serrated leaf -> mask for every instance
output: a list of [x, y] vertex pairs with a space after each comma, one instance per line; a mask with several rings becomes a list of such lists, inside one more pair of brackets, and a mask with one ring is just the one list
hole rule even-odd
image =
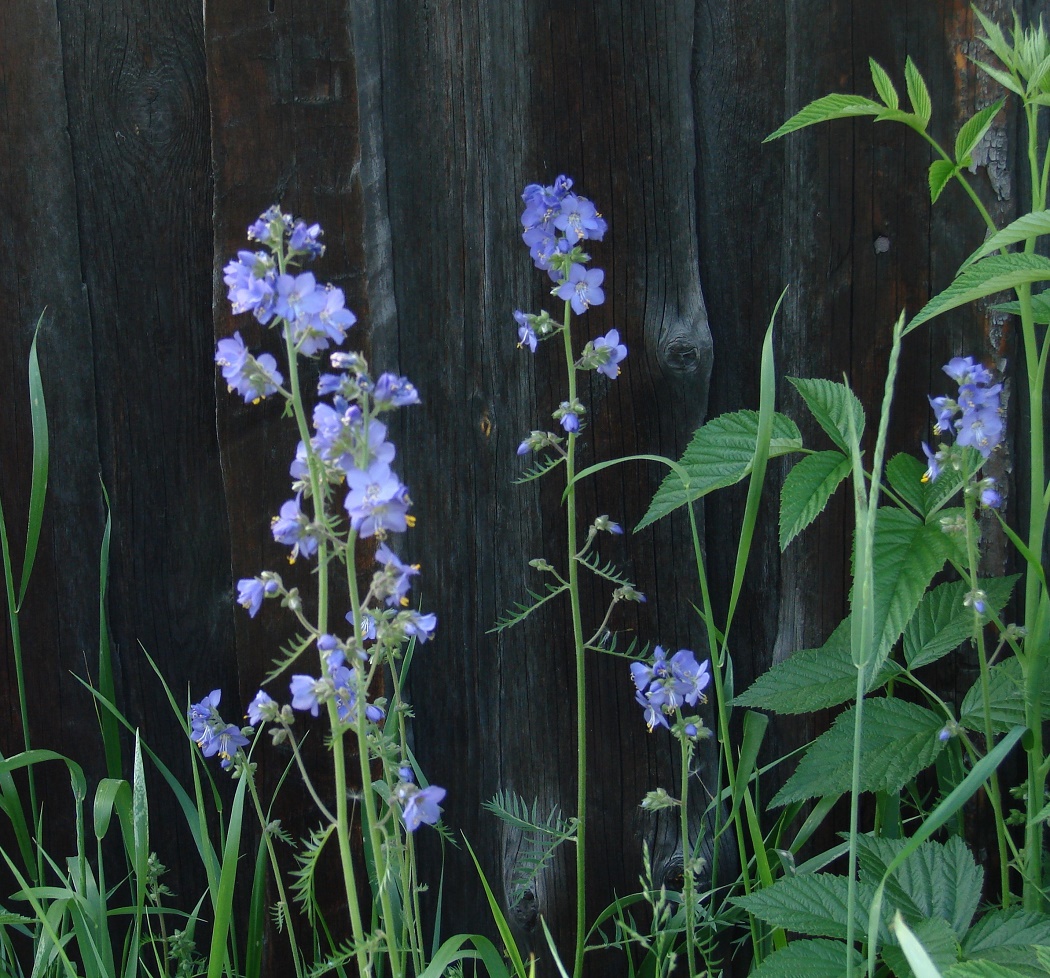
[[939, 478], [934, 481], [922, 481], [925, 468], [920, 460], [906, 453], [900, 453], [892, 458], [886, 468], [887, 479], [894, 492], [910, 505], [927, 521], [960, 489], [963, 479], [962, 472], [951, 468], [943, 469]]
[[972, 58], [973, 62], [987, 74], [998, 82], [1009, 91], [1013, 92], [1023, 98], [1024, 94], [1022, 88], [1012, 76], [1008, 73], [999, 69], [994, 68], [986, 63]]
[[873, 82], [879, 96], [889, 108], [896, 109], [899, 105], [899, 100], [894, 86], [888, 74], [874, 59], [869, 57], [869, 64]]
[[[784, 878], [747, 896], [734, 898], [732, 902], [742, 907], [748, 912], [774, 926], [816, 937], [845, 938], [847, 933], [847, 878], [828, 874], [807, 874]], [[874, 887], [862, 881], [857, 886], [857, 902], [855, 908], [856, 933], [864, 934], [867, 928], [867, 910], [874, 896]]]
[[932, 204], [936, 202], [947, 184], [956, 174], [958, 167], [947, 160], [936, 160], [930, 164], [928, 180]]
[[[860, 783], [862, 791], [896, 791], [934, 761], [944, 746], [937, 736], [943, 727], [943, 718], [924, 708], [900, 700], [875, 698], [865, 702]], [[854, 705], [838, 717], [832, 727], [811, 745], [792, 776], [772, 800], [771, 807], [781, 807], [792, 802], [848, 792], [851, 788], [855, 711]]]
[[[936, 661], [957, 648], [973, 635], [973, 611], [962, 603], [969, 588], [968, 582], [956, 581], [939, 585], [926, 593], [904, 631], [903, 650], [909, 669], [914, 670]], [[989, 608], [996, 613], [1000, 612], [1007, 602], [1018, 575], [1008, 577], [979, 579], [979, 587], [985, 591]]]
[[[913, 929], [913, 935], [923, 949], [938, 974], [958, 961], [958, 943], [952, 929], [946, 921], [940, 918], [917, 921]], [[915, 978], [915, 973], [909, 964], [905, 950], [900, 946], [887, 945], [881, 951], [883, 959], [896, 978]], [[894, 926], [894, 934], [900, 941], [900, 932], [898, 927]]]
[[1038, 945], [1050, 945], [1050, 916], [1016, 907], [1011, 909], [990, 911], [980, 918], [968, 932], [962, 942], [963, 953], [967, 959], [978, 959], [1003, 965], [1039, 967], [1037, 956], [1033, 949]]
[[[734, 700], [734, 705], [762, 708], [780, 714], [801, 714], [834, 707], [852, 699], [856, 693], [857, 669], [851, 655], [851, 617], [846, 617], [821, 648], [798, 651], [760, 676], [751, 686]], [[896, 671], [894, 664], [887, 662], [868, 686], [868, 692], [883, 685]]]
[[1004, 64], [1008, 63], [1012, 56], [1012, 47], [1007, 41], [999, 25], [975, 7], [974, 12], [978, 18], [987, 36], [976, 39], [986, 45]]
[[900, 122], [917, 128], [921, 128], [921, 121], [914, 113], [905, 111], [900, 109], [890, 109], [888, 108], [881, 111], [874, 121], [879, 122], [889, 121], [894, 122]]
[[938, 315], [967, 303], [1020, 285], [1050, 280], [1050, 259], [1034, 254], [1014, 253], [987, 257], [965, 268], [949, 287], [931, 299], [908, 325], [905, 331], [909, 332]]
[[874, 618], [876, 659], [884, 657], [903, 632], [935, 574], [940, 570], [948, 556], [947, 538], [938, 524], [927, 524], [906, 511], [885, 507], [877, 513], [873, 551], [873, 561], [876, 568], [874, 595]]
[[768, 142], [811, 125], [836, 119], [854, 117], [879, 115], [884, 108], [872, 100], [855, 95], [831, 94], [815, 100], [793, 116], [762, 141]]
[[[1050, 289], [1030, 296], [1034, 323], [1043, 325], [1050, 324]], [[997, 311], [1009, 314], [1020, 316], [1021, 310], [1019, 301], [1014, 301], [995, 305], [991, 308]]]
[[910, 57], [906, 57], [905, 72], [907, 91], [912, 108], [915, 114], [921, 122], [924, 131], [927, 127], [932, 115], [932, 105], [927, 86], [917, 67]]
[[[924, 919], [939, 918], [946, 922], [954, 934], [960, 938], [965, 935], [979, 903], [985, 873], [976, 863], [972, 854], [960, 838], [953, 837], [943, 844], [932, 841], [923, 842], [895, 871], [886, 882], [885, 896], [913, 925]], [[858, 857], [862, 874], [874, 886], [883, 879], [886, 871], [908, 841], [861, 836], [858, 840]]]
[[[797, 978], [801, 975], [811, 978], [840, 978], [844, 974], [846, 958], [846, 946], [844, 942], [825, 939], [794, 940], [786, 947], [767, 956], [751, 974], [751, 978]], [[859, 974], [863, 966], [862, 957], [854, 948], [849, 951], [854, 960], [854, 971]]]
[[[1015, 726], [1025, 724], [1024, 691], [1025, 685], [1018, 659], [1011, 658], [990, 668], [988, 689], [989, 709], [993, 731], [1004, 732]], [[984, 733], [984, 713], [982, 683], [979, 677], [966, 694], [960, 707], [959, 723], [968, 729]], [[1044, 671], [1043, 686], [1044, 701], [1050, 686], [1050, 674]]]
[[793, 466], [784, 481], [781, 492], [779, 527], [780, 549], [785, 550], [790, 542], [822, 512], [841, 481], [847, 477], [851, 470], [851, 459], [837, 451], [826, 451], [807, 456]]
[[955, 143], [955, 161], [959, 167], [971, 165], [971, 154], [992, 125], [993, 120], [1004, 104], [1004, 99], [1001, 99], [979, 111], [964, 124], [957, 135]]
[[853, 417], [853, 427], [858, 438], [862, 437], [865, 424], [865, 417], [862, 405], [854, 393], [843, 384], [822, 379], [808, 379], [787, 377], [788, 381], [797, 389], [814, 417], [836, 445], [849, 455], [850, 412]]
[[[756, 449], [758, 433], [758, 411], [741, 411], [723, 415], [708, 422], [696, 430], [679, 463], [690, 479], [688, 487], [684, 486], [679, 475], [672, 471], [666, 476], [655, 494], [645, 515], [636, 528], [635, 532], [664, 517], [676, 509], [717, 489], [736, 484], [750, 474]], [[774, 413], [772, 434], [769, 451], [770, 458], [798, 451], [802, 448], [801, 434], [794, 422], [782, 414]]]
[[955, 964], [943, 974], [943, 978], [1045, 978], [1046, 972], [1041, 969], [1035, 970], [1020, 970], [987, 960], [973, 960]]
[[976, 251], [967, 258], [963, 265], [965, 267], [1006, 247], [1024, 241], [1033, 240], [1042, 235], [1050, 234], [1050, 209], [1025, 214], [988, 238]]

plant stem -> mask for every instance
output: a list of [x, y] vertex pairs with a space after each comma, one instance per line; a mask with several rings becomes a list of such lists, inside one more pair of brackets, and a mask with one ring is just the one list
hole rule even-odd
[[697, 974], [695, 956], [695, 921], [694, 917], [695, 883], [693, 871], [693, 847], [690, 841], [688, 807], [689, 775], [691, 763], [692, 746], [687, 737], [679, 730], [679, 736], [681, 751], [681, 791], [680, 806], [683, 865], [683, 906], [685, 917], [685, 931], [688, 968], [688, 978], [693, 978]]
[[[577, 558], [577, 520], [574, 479], [576, 433], [568, 432], [565, 463], [567, 487], [566, 491], [568, 578], [575, 657], [577, 728], [577, 807], [576, 848], [576, 927], [573, 978], [582, 978], [584, 949], [586, 934], [586, 792], [587, 748], [585, 643], [583, 635], [579, 588], [579, 570]], [[577, 396], [576, 371], [570, 332], [571, 306], [567, 300], [564, 309], [562, 332], [568, 377], [568, 403], [574, 403]]]

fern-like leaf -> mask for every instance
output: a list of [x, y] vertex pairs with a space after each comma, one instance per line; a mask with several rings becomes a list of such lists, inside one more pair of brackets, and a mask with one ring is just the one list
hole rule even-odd
[[563, 463], [564, 458], [560, 456], [547, 456], [531, 464], [525, 471], [522, 476], [514, 480], [513, 484], [518, 485], [533, 481], [541, 477], [554, 469], [559, 465]]
[[263, 680], [263, 685], [278, 677], [290, 667], [309, 647], [312, 641], [310, 637], [298, 634], [289, 645], [280, 648], [281, 657], [273, 659], [273, 667]]
[[522, 621], [545, 603], [568, 589], [568, 583], [557, 585], [547, 585], [546, 593], [540, 594], [527, 588], [528, 595], [532, 599], [531, 603], [515, 603], [511, 611], [500, 617], [492, 628], [488, 630], [488, 634], [498, 633]]
[[514, 861], [513, 873], [508, 883], [508, 902], [512, 908], [521, 900], [544, 870], [561, 844], [575, 839], [577, 819], [563, 817], [558, 806], [554, 806], [546, 816], [541, 816], [537, 800], [533, 802], [532, 809], [517, 793], [500, 791], [491, 800], [483, 803], [483, 807], [520, 832], [520, 841]]
[[325, 844], [334, 831], [334, 823], [320, 829], [314, 830], [304, 842], [303, 850], [296, 855], [297, 868], [291, 872], [292, 879], [291, 888], [295, 899], [303, 908], [311, 927], [315, 925], [318, 909], [314, 889], [314, 880]]
[[597, 554], [583, 554], [576, 559], [596, 575], [621, 587], [628, 587], [634, 589], [635, 585], [627, 578], [617, 573], [615, 566], [611, 561], [603, 565], [599, 565], [599, 558]]

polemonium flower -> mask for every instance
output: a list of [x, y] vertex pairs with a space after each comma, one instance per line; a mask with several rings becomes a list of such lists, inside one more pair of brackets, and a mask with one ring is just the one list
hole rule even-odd
[[402, 817], [407, 830], [413, 832], [422, 824], [436, 824], [440, 818], [442, 810], [439, 804], [445, 797], [447, 793], [446, 789], [432, 785], [409, 794], [403, 808]]
[[989, 384], [992, 379], [992, 374], [981, 364], [974, 361], [972, 357], [955, 357], [941, 369], [961, 386], [968, 384]]
[[290, 252], [306, 254], [310, 259], [320, 257], [324, 252], [324, 245], [318, 240], [323, 232], [319, 224], [308, 225], [302, 220], [297, 220], [292, 229], [288, 243]]
[[277, 581], [270, 579], [265, 581], [257, 577], [248, 579], [242, 579], [238, 581], [238, 603], [248, 611], [250, 617], [254, 618], [259, 610], [265, 597], [275, 595], [279, 589]]
[[376, 382], [373, 392], [373, 397], [377, 410], [385, 410], [392, 407], [400, 407], [419, 404], [420, 398], [417, 389], [407, 378], [391, 373], [382, 373]]
[[433, 613], [422, 615], [413, 611], [404, 613], [402, 620], [404, 635], [409, 638], [415, 638], [421, 645], [432, 637], [437, 624], [437, 616]]
[[564, 233], [571, 245], [583, 239], [601, 240], [607, 228], [607, 224], [597, 212], [594, 204], [586, 198], [569, 193], [561, 200], [560, 210], [553, 219], [554, 225]]
[[407, 595], [411, 588], [411, 577], [416, 576], [421, 572], [418, 564], [411, 565], [403, 562], [390, 548], [386, 543], [381, 543], [376, 551], [376, 559], [389, 577], [389, 589], [386, 594], [386, 604], [391, 607], [400, 606], [404, 607], [409, 604]]
[[352, 527], [363, 539], [374, 535], [383, 538], [387, 532], [404, 532], [408, 525], [407, 510], [410, 504], [406, 488], [400, 483], [387, 464], [376, 461], [365, 470], [355, 469], [347, 473], [346, 484], [349, 491], [344, 502]]
[[215, 689], [201, 701], [188, 707], [187, 715], [191, 726], [191, 736], [200, 748], [203, 756], [210, 757], [218, 755], [221, 759], [223, 768], [229, 768], [238, 749], [250, 743], [236, 725], [226, 723], [219, 714], [217, 709], [221, 696], [221, 690]]
[[251, 726], [256, 726], [264, 722], [270, 722], [274, 720], [278, 712], [277, 702], [263, 690], [259, 690], [247, 708], [247, 717]]
[[596, 367], [597, 371], [612, 379], [616, 379], [620, 372], [619, 364], [623, 361], [627, 354], [627, 347], [619, 342], [619, 335], [618, 330], [612, 329], [605, 336], [597, 338], [593, 343], [593, 351], [603, 359]]
[[515, 320], [518, 324], [518, 348], [527, 347], [531, 353], [535, 353], [537, 348], [538, 341], [538, 337], [532, 324], [532, 317], [519, 310], [515, 310], [513, 314]]
[[568, 301], [576, 315], [582, 315], [590, 307], [602, 304], [604, 300], [604, 292], [601, 287], [605, 273], [600, 269], [588, 269], [581, 264], [576, 263], [571, 266], [568, 278], [556, 291], [557, 296], [564, 301]]
[[301, 674], [297, 674], [291, 677], [289, 688], [292, 697], [291, 705], [295, 710], [309, 711], [314, 717], [318, 716], [321, 701], [330, 691], [330, 687], [322, 680], [315, 679], [311, 676]]
[[233, 336], [218, 341], [214, 358], [221, 371], [230, 391], [236, 391], [243, 396], [245, 403], [254, 403], [275, 393], [283, 382], [283, 377], [277, 369], [276, 360], [270, 355], [265, 353], [256, 358], [249, 353], [238, 331]]
[[309, 558], [317, 552], [318, 540], [308, 519], [301, 509], [299, 495], [293, 499], [286, 501], [281, 507], [279, 516], [273, 518], [271, 528], [275, 541], [292, 547], [292, 552], [289, 557], [289, 562], [294, 562], [299, 554]]
[[224, 266], [224, 281], [228, 287], [228, 297], [234, 314], [251, 312], [259, 322], [265, 325], [273, 318], [276, 277], [276, 268], [272, 257], [264, 252], [239, 251], [236, 259]]

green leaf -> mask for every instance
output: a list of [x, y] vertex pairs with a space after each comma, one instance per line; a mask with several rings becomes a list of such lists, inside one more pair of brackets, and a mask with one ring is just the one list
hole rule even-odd
[[1043, 969], [1033, 970], [1019, 970], [986, 960], [973, 960], [955, 964], [949, 970], [945, 972], [943, 978], [1045, 978], [1046, 973]]
[[895, 109], [899, 106], [898, 95], [887, 72], [873, 59], [869, 57], [869, 64], [874, 85], [879, 96], [888, 108]]
[[25, 553], [17, 605], [21, 609], [35, 561], [42, 524], [49, 470], [49, 438], [46, 407], [37, 349], [37, 340], [44, 313], [40, 313], [30, 351], [28, 373], [33, 441], [33, 455], [29, 514]]
[[1050, 259], [1035, 254], [1013, 253], [1014, 254], [989, 256], [965, 268], [949, 287], [931, 299], [907, 326], [909, 332], [938, 315], [972, 301], [1021, 285], [1050, 280]]
[[1026, 214], [1011, 223], [990, 237], [962, 264], [964, 268], [982, 258], [1009, 246], [1023, 241], [1034, 240], [1040, 236], [1050, 234], [1050, 209]]
[[[913, 933], [901, 917], [896, 917], [890, 926], [901, 946], [888, 945], [882, 949], [883, 960], [897, 978], [922, 978], [926, 975], [940, 976], [941, 972], [958, 961], [958, 943], [950, 925], [941, 918], [922, 920], [915, 924]], [[925, 952], [926, 972], [922, 971], [921, 957], [916, 955], [914, 946], [908, 944], [908, 935]]]
[[[1050, 324], [1050, 289], [1030, 296], [1034, 323], [1043, 325]], [[997, 311], [1014, 315], [1022, 315], [1019, 301], [1015, 300], [1010, 302], [995, 305], [991, 308]]]
[[932, 105], [927, 86], [915, 64], [910, 57], [906, 58], [905, 72], [907, 91], [915, 115], [921, 121], [923, 131], [928, 126], [932, 113]]
[[978, 920], [962, 940], [962, 948], [965, 957], [1006, 966], [1032, 969], [1025, 974], [1042, 974], [1035, 948], [1039, 945], [1050, 945], [1050, 916], [1018, 907], [1003, 910], [994, 910], [987, 913]]
[[[774, 926], [816, 937], [845, 938], [847, 931], [847, 881], [845, 877], [826, 874], [809, 874], [784, 878], [747, 896], [734, 898], [732, 902], [742, 907], [748, 912]], [[867, 925], [866, 909], [873, 895], [873, 887], [862, 881], [857, 888], [857, 904], [854, 912], [858, 933], [863, 933]]]
[[984, 44], [1005, 64], [1009, 64], [1013, 57], [1013, 49], [1011, 45], [1006, 39], [999, 25], [976, 8], [972, 8], [987, 36], [976, 39]]
[[853, 417], [853, 425], [858, 438], [862, 437], [865, 424], [865, 415], [860, 401], [852, 391], [843, 384], [821, 379], [804, 379], [788, 377], [788, 381], [798, 390], [814, 417], [836, 445], [845, 453], [849, 453], [850, 412]]
[[[992, 727], [995, 732], [1003, 732], [1014, 726], [1025, 724], [1024, 693], [1025, 685], [1018, 659], [1012, 658], [989, 668], [989, 704]], [[981, 682], [979, 677], [965, 696], [960, 708], [959, 723], [968, 729], [984, 733], [984, 712]], [[1044, 671], [1042, 684], [1044, 701], [1050, 688], [1050, 673]]]
[[[763, 708], [779, 714], [802, 714], [830, 708], [851, 700], [856, 693], [857, 669], [851, 654], [851, 620], [848, 616], [835, 630], [823, 647], [798, 651], [766, 672], [734, 700], [734, 705]], [[887, 662], [868, 686], [868, 691], [882, 686], [896, 671], [894, 664]]]
[[935, 160], [930, 164], [928, 180], [932, 204], [936, 202], [947, 184], [955, 175], [958, 171], [958, 167], [949, 161], [943, 160]]
[[960, 168], [972, 164], [971, 154], [990, 127], [995, 117], [1001, 109], [1005, 100], [1001, 99], [979, 111], [961, 127], [955, 142], [955, 161]]
[[900, 636], [919, 604], [934, 575], [940, 570], [948, 556], [946, 538], [939, 525], [923, 523], [920, 519], [903, 510], [884, 507], [877, 512], [873, 553], [874, 565], [876, 569], [874, 587], [874, 617], [876, 660], [884, 658]]
[[784, 481], [781, 492], [780, 513], [780, 549], [785, 550], [790, 542], [822, 512], [841, 481], [848, 476], [851, 468], [850, 459], [838, 451], [825, 451], [804, 457], [790, 471]]
[[[842, 978], [846, 958], [846, 946], [844, 942], [824, 939], [792, 941], [788, 946], [769, 955], [751, 974], [751, 978], [797, 978], [801, 975], [811, 978]], [[861, 972], [863, 961], [857, 950], [851, 950], [856, 974]]]
[[[636, 528], [635, 532], [664, 517], [678, 508], [715, 490], [738, 483], [750, 473], [756, 449], [759, 413], [752, 411], [741, 411], [723, 415], [708, 422], [695, 432], [679, 463], [690, 479], [689, 486], [684, 486], [680, 475], [673, 471], [666, 476], [655, 494], [645, 515]], [[773, 416], [773, 430], [768, 457], [774, 457], [802, 450], [802, 440], [798, 428], [792, 420], [776, 412]]]
[[[977, 908], [984, 879], [984, 873], [963, 841], [956, 835], [943, 844], [932, 841], [923, 842], [890, 876], [885, 885], [886, 899], [913, 923], [930, 918], [939, 918], [947, 922], [954, 934], [961, 938], [966, 932]], [[883, 879], [889, 866], [909, 842], [904, 839], [889, 839], [861, 836], [858, 840], [858, 856], [862, 874], [874, 887]]]
[[[904, 632], [903, 652], [908, 667], [913, 670], [936, 661], [955, 649], [972, 636], [973, 626], [973, 611], [962, 603], [969, 588], [968, 582], [956, 581], [942, 584], [926, 593]], [[989, 608], [996, 613], [1000, 612], [1008, 600], [1019, 575], [1007, 577], [979, 579], [979, 587], [985, 591]]]
[[900, 453], [892, 458], [886, 468], [887, 479], [894, 492], [917, 511], [925, 521], [940, 510], [962, 485], [963, 473], [952, 468], [943, 469], [937, 481], [922, 481], [925, 469], [921, 460], [906, 453]]
[[784, 123], [774, 132], [765, 138], [762, 142], [768, 142], [808, 126], [836, 119], [863, 116], [878, 116], [884, 107], [869, 99], [854, 95], [832, 94], [820, 98], [811, 103]]
[[1024, 98], [1024, 93], [1021, 87], [1015, 79], [1009, 74], [999, 69], [994, 68], [986, 63], [975, 59], [971, 59], [975, 65], [981, 68], [984, 72], [997, 81], [1006, 89]]
[[[943, 718], [922, 707], [896, 699], [875, 698], [865, 702], [860, 787], [862, 791], [896, 791], [934, 761], [944, 746], [937, 736], [943, 725]], [[781, 807], [792, 802], [850, 791], [852, 780], [854, 706], [837, 717], [833, 726], [810, 746], [795, 772], [770, 803], [773, 807]]]

